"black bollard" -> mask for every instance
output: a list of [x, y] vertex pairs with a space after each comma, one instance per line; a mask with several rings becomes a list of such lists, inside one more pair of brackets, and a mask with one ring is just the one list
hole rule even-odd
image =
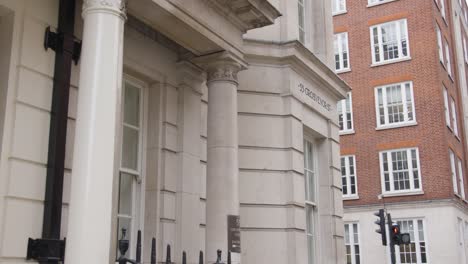
[[150, 264], [156, 264], [156, 240], [153, 236], [152, 240], [151, 251], [151, 260]]
[[228, 251], [228, 253], [227, 264], [231, 264], [231, 251]]
[[186, 252], [184, 251], [183, 250], [182, 263], [183, 264], [187, 264], [186, 256]]

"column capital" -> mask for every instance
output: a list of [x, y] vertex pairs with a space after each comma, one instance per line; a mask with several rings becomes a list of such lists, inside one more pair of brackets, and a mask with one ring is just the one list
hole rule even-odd
[[125, 19], [126, 19], [126, 14], [127, 0], [83, 0], [82, 13], [84, 15], [88, 13], [101, 11], [102, 12], [108, 12], [113, 13], [120, 16]]
[[224, 51], [196, 58], [192, 61], [207, 71], [207, 83], [218, 81], [229, 81], [238, 84], [237, 74], [239, 71], [247, 69], [247, 63], [242, 59], [237, 57], [229, 52]]

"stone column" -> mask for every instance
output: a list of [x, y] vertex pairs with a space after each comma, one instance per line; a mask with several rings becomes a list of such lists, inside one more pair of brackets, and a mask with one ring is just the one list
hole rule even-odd
[[116, 129], [120, 114], [122, 75], [123, 37], [125, 17], [125, 0], [83, 0], [83, 14], [84, 21], [82, 55], [80, 70], [78, 108], [75, 135], [69, 218], [66, 251], [66, 264], [74, 264], [91, 263], [100, 264], [113, 262], [114, 256], [110, 256], [111, 238], [113, 197], [112, 193], [116, 167], [115, 148], [118, 136]]
[[[222, 261], [226, 262], [228, 247], [228, 215], [239, 216], [239, 187], [238, 164], [238, 154], [237, 89], [238, 85], [237, 74], [245, 65], [242, 61], [225, 52], [221, 52], [201, 58], [202, 63], [208, 74], [207, 84], [208, 88], [207, 151], [206, 222], [206, 263], [214, 263], [216, 259], [216, 252], [219, 248], [223, 253]], [[240, 254], [234, 253], [232, 257], [233, 263], [240, 263]]]

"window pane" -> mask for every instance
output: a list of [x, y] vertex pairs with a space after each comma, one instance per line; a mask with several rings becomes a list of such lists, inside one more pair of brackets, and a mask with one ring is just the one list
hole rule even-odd
[[127, 124], [137, 127], [139, 127], [140, 117], [139, 118], [140, 112], [140, 89], [126, 82], [125, 85], [124, 111], [124, 122]]
[[119, 209], [118, 213], [121, 215], [125, 215], [130, 216], [132, 215], [132, 210], [133, 188], [133, 184], [134, 176], [126, 173], [120, 173], [119, 195]]
[[133, 128], [128, 127], [124, 125], [123, 131], [123, 135], [122, 158], [122, 167], [135, 170], [138, 170], [138, 163], [139, 135], [139, 131]]

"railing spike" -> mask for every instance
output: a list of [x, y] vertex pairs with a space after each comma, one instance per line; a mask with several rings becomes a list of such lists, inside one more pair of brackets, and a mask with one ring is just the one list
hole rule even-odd
[[204, 264], [204, 262], [203, 251], [200, 251], [199, 256], [199, 264]]
[[136, 255], [136, 263], [141, 263], [141, 246], [142, 248], [141, 243], [141, 230], [138, 230], [137, 237]]
[[171, 247], [168, 243], [167, 247], [166, 258], [166, 264], [171, 264]]
[[151, 263], [149, 264], [156, 264], [156, 240], [153, 236], [152, 240], [151, 251]]

